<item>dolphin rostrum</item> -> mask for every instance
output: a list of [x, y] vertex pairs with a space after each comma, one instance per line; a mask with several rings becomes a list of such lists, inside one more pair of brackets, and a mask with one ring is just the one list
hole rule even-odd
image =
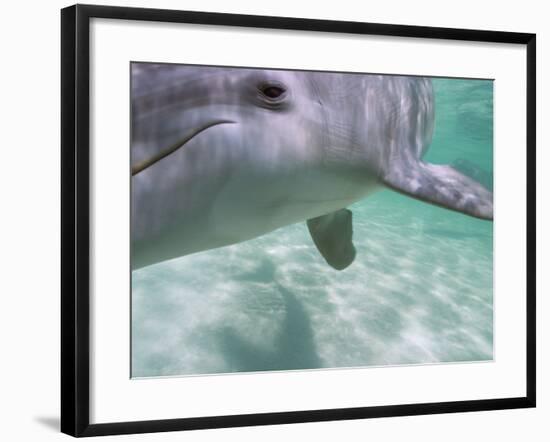
[[420, 77], [214, 67], [145, 63], [131, 63], [131, 160], [132, 164], [131, 205], [132, 269], [136, 269], [176, 257], [245, 241], [293, 223], [306, 221], [314, 243], [329, 265], [337, 269], [344, 269], [353, 262], [356, 252], [352, 242], [352, 213], [346, 207], [382, 188], [388, 188], [423, 201], [489, 221], [493, 216], [492, 191], [450, 166], [430, 164], [421, 160], [431, 142], [434, 123], [434, 100], [431, 79]]

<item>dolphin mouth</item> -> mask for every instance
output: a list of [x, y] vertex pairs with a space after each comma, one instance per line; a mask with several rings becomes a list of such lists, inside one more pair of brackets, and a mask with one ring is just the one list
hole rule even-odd
[[235, 121], [223, 119], [211, 121], [191, 130], [175, 143], [167, 148], [162, 150], [158, 153], [150, 158], [141, 161], [136, 164], [131, 166], [131, 175], [134, 176], [156, 163], [167, 156], [175, 152], [185, 145], [188, 142], [202, 132], [212, 127], [223, 124], [232, 124], [236, 123]]

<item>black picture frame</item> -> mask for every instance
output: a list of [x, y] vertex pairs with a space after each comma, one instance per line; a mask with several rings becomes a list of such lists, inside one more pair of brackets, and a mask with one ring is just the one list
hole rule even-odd
[[[535, 407], [536, 401], [536, 346], [535, 325], [536, 297], [535, 293], [536, 265], [535, 183], [536, 107], [536, 34], [336, 21], [295, 18], [88, 5], [75, 5], [61, 10], [61, 295], [61, 431], [75, 437], [199, 429], [353, 419]], [[351, 34], [457, 40], [469, 42], [490, 42], [526, 45], [527, 101], [526, 105], [527, 187], [527, 222], [526, 337], [526, 396], [498, 399], [406, 404], [398, 405], [253, 414], [199, 417], [175, 419], [90, 424], [90, 343], [90, 258], [90, 170], [89, 146], [90, 126], [89, 97], [90, 31], [89, 24], [91, 18], [101, 18], [278, 29]]]

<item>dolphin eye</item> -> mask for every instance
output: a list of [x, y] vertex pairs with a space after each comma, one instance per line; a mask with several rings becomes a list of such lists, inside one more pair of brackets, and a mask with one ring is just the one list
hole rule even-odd
[[280, 98], [286, 91], [285, 88], [280, 85], [269, 84], [265, 84], [260, 87], [260, 89], [261, 93], [266, 97], [273, 100]]

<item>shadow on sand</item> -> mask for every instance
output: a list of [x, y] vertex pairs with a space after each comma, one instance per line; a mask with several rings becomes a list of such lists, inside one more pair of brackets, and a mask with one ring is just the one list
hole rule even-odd
[[[261, 348], [252, 344], [232, 329], [228, 327], [220, 329], [219, 348], [232, 372], [241, 372], [321, 368], [322, 363], [317, 353], [310, 319], [302, 304], [293, 293], [281, 285], [277, 284], [278, 291], [283, 302], [285, 313], [284, 320], [280, 327], [280, 334], [268, 344], [269, 348]], [[266, 260], [260, 266], [261, 276], [256, 275], [255, 280], [273, 281], [275, 270], [274, 264]]]

